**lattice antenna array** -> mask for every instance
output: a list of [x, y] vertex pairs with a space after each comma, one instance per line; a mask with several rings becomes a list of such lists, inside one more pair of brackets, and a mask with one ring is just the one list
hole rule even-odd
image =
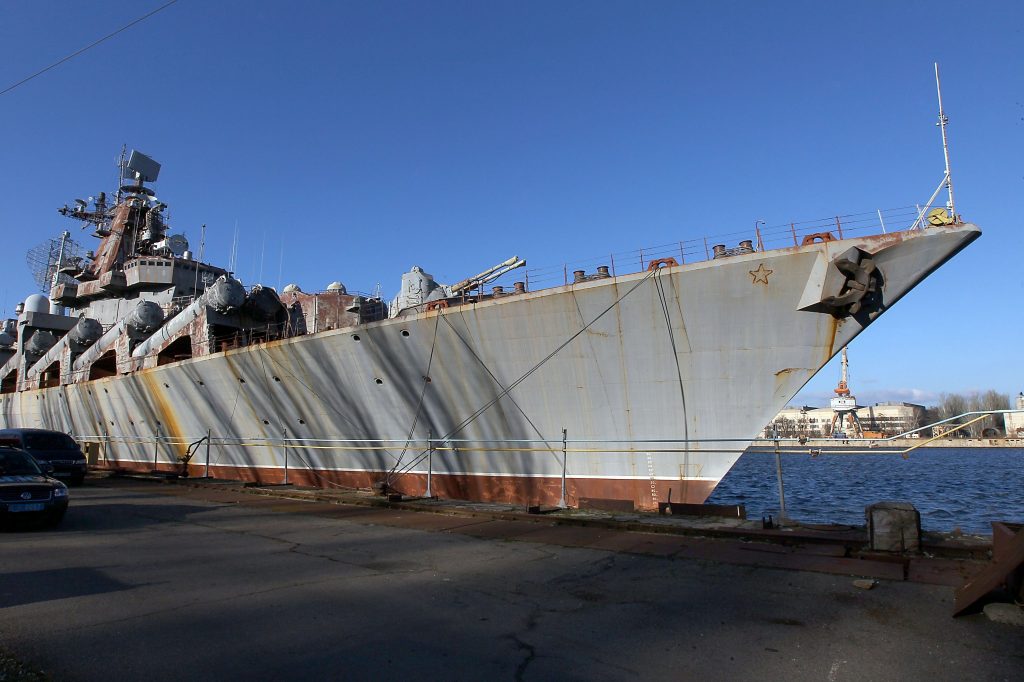
[[41, 293], [48, 295], [55, 282], [54, 277], [57, 277], [56, 283], [71, 283], [76, 282], [70, 275], [58, 272], [59, 269], [68, 267], [80, 262], [82, 258], [82, 247], [65, 232], [61, 237], [48, 239], [29, 250], [26, 255], [26, 261], [35, 282]]

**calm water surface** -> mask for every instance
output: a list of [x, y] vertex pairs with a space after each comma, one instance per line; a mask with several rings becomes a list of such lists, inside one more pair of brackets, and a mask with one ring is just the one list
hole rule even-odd
[[[908, 460], [894, 454], [823, 454], [813, 458], [804, 452], [781, 454], [787, 511], [792, 519], [803, 522], [865, 525], [864, 509], [866, 505], [883, 500], [909, 501], [920, 511], [922, 529], [948, 532], [958, 527], [965, 532], [991, 534], [990, 521], [1024, 522], [1024, 448], [922, 448], [910, 453]], [[769, 514], [778, 515], [779, 506], [774, 453], [747, 451], [715, 490], [707, 502], [717, 504], [744, 504], [750, 519]]]

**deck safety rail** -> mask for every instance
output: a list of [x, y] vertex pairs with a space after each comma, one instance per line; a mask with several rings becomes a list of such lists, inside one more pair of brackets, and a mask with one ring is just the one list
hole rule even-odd
[[[205, 476], [210, 477], [211, 457], [211, 449], [223, 447], [272, 448], [284, 463], [263, 468], [283, 468], [283, 483], [289, 484], [289, 464], [305, 469], [327, 487], [341, 487], [321, 475], [298, 451], [323, 450], [338, 452], [386, 452], [395, 462], [385, 479], [388, 486], [407, 473], [426, 474], [426, 497], [432, 497], [433, 458], [471, 455], [475, 453], [496, 454], [552, 454], [560, 466], [561, 494], [557, 506], [567, 508], [567, 478], [574, 477], [570, 472], [570, 454], [622, 454], [645, 455], [651, 479], [652, 498], [657, 505], [653, 459], [656, 455], [726, 453], [741, 454], [759, 441], [743, 438], [692, 439], [643, 439], [621, 440], [593, 439], [568, 439], [566, 429], [562, 429], [562, 439], [457, 439], [453, 438], [399, 439], [356, 439], [250, 438], [213, 437], [211, 430], [199, 438], [180, 438], [164, 436], [158, 431], [152, 438], [141, 437], [79, 436], [80, 441], [137, 446], [143, 455], [145, 447], [152, 449], [154, 470], [160, 470], [162, 451], [165, 461], [173, 468], [186, 469], [199, 445], [205, 443]], [[993, 415], [1023, 412], [1019, 409], [967, 412], [881, 441], [890, 441], [936, 426], [969, 417], [973, 418], [939, 435], [902, 450], [858, 450], [842, 449], [843, 454], [899, 454], [906, 460], [912, 451]], [[779, 527], [789, 523], [786, 510], [781, 451], [784, 439], [773, 439], [765, 442], [773, 444], [779, 497]], [[680, 464], [679, 476], [700, 478], [702, 472], [700, 462]], [[807, 455], [816, 456], [829, 452], [808, 448]], [[739, 447], [721, 447], [735, 442]], [[713, 448], [703, 448], [704, 443], [713, 444]], [[691, 473], [684, 470], [686, 466], [693, 466]], [[620, 447], [606, 447], [617, 443]]]
[[[112, 436], [105, 434], [72, 434], [79, 441], [113, 445], [138, 446], [140, 456], [155, 453], [154, 462], [165, 464], [179, 463], [183, 453], [201, 443], [207, 443], [211, 451], [225, 447], [342, 452], [406, 452], [407, 462], [426, 452], [464, 454], [527, 454], [546, 453], [557, 454], [632, 454], [636, 455], [732, 453], [742, 453], [752, 446], [791, 446], [800, 442], [794, 438], [762, 439], [738, 438], [665, 439], [468, 439], [446, 438], [380, 439], [346, 439], [279, 437], [224, 437], [212, 435], [212, 431], [190, 436], [174, 437], [157, 433], [152, 435]], [[933, 427], [953, 422], [967, 417], [971, 419], [944, 432], [908, 447], [895, 446], [888, 450], [869, 449], [859, 450], [842, 449], [846, 453], [907, 455], [914, 450], [966, 427], [989, 416], [1022, 412], [1022, 410], [1005, 409], [999, 410], [966, 412], [892, 437], [875, 439], [846, 439], [860, 442], [887, 443]], [[816, 454], [813, 448], [808, 448], [808, 454]]]
[[525, 272], [514, 271], [489, 284], [506, 286], [514, 280], [525, 281], [530, 291], [572, 283], [574, 271], [583, 270], [588, 276], [593, 275], [598, 265], [608, 266], [610, 276], [616, 276], [646, 270], [652, 261], [670, 258], [681, 264], [713, 260], [715, 245], [722, 245], [731, 250], [741, 242], [750, 241], [754, 252], [802, 245], [806, 237], [828, 233], [835, 239], [909, 230], [915, 225], [920, 216], [921, 207], [907, 206], [862, 213], [841, 215], [806, 221], [767, 225], [762, 221], [754, 221], [750, 228], [703, 237], [686, 239], [643, 248], [537, 267], [528, 267]]

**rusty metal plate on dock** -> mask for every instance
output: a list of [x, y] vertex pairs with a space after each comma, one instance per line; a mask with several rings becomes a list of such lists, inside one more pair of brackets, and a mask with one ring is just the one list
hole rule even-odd
[[955, 592], [954, 617], [965, 614], [975, 606], [989, 593], [1001, 587], [1007, 587], [1012, 591], [1019, 591], [1024, 570], [1024, 526], [993, 522], [993, 560], [991, 564], [974, 577], [966, 582]]

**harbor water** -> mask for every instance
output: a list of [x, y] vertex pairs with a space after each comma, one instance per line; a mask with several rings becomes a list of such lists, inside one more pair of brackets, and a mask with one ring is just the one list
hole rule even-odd
[[[825, 453], [813, 457], [807, 452], [784, 452], [781, 456], [787, 514], [798, 522], [865, 525], [865, 506], [883, 500], [909, 501], [920, 511], [923, 530], [991, 534], [991, 521], [1024, 522], [1024, 448], [922, 448], [909, 453], [907, 460], [898, 454], [859, 454]], [[774, 452], [768, 450], [746, 451], [709, 498], [708, 503], [745, 505], [749, 519], [770, 514], [778, 518], [779, 500]]]

